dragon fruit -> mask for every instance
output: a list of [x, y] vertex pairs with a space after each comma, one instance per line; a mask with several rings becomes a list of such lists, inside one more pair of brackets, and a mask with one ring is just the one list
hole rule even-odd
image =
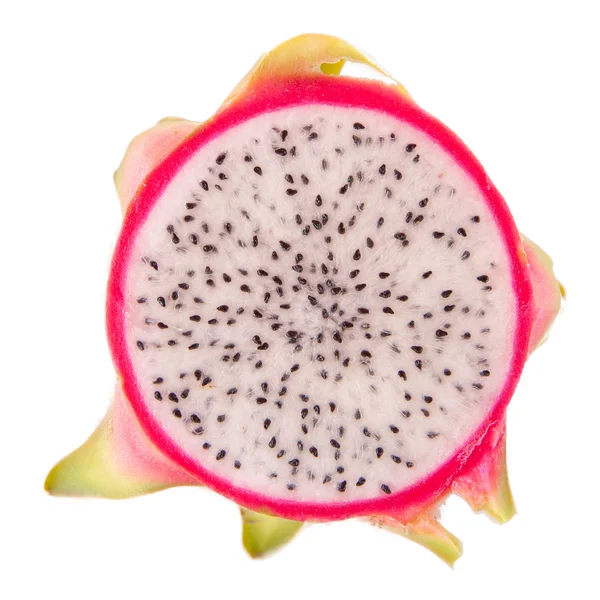
[[342, 40], [322, 35], [305, 35], [289, 40], [261, 58], [211, 119], [201, 124], [171, 117], [135, 138], [114, 177], [125, 218], [111, 268], [107, 298], [107, 332], [118, 379], [109, 413], [86, 443], [54, 466], [45, 483], [50, 494], [126, 498], [180, 485], [205, 485], [241, 505], [244, 545], [251, 556], [264, 556], [288, 542], [304, 524], [357, 517], [421, 543], [451, 564], [461, 555], [461, 543], [438, 522], [438, 508], [452, 492], [501, 523], [516, 512], [506, 471], [505, 412], [528, 355], [543, 341], [561, 305], [562, 289], [543, 250], [519, 234], [504, 201], [475, 158], [453, 132], [420, 109], [400, 84], [341, 76], [345, 61], [363, 63], [389, 76], [367, 56]]

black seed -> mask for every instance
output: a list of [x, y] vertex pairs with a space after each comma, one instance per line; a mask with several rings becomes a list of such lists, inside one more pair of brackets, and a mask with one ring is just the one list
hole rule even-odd
[[373, 248], [374, 244], [373, 240], [369, 237], [367, 237], [366, 240], [366, 244], [368, 248]]
[[471, 219], [471, 221], [475, 223], [479, 223], [480, 221], [480, 217], [478, 216], [473, 216]]
[[471, 334], [469, 332], [465, 332], [461, 337], [464, 339], [469, 339], [471, 338]]
[[217, 453], [216, 458], [216, 460], [221, 460], [226, 456], [226, 452], [225, 450], [221, 450]]
[[445, 234], [443, 232], [439, 232], [435, 231], [437, 232], [433, 232], [433, 234], [432, 234], [434, 238], [438, 239], [442, 238]]
[[353, 126], [355, 130], [361, 130], [365, 128], [365, 127], [362, 123], [358, 122], [355, 122]]
[[385, 175], [386, 171], [386, 166], [387, 165], [383, 164], [379, 167], [379, 172], [381, 175]]
[[267, 399], [263, 397], [260, 397], [256, 398], [256, 403], [260, 405], [261, 405], [267, 402]]
[[406, 145], [405, 150], [410, 153], [411, 152], [416, 148], [416, 144], [412, 143]]
[[297, 459], [293, 459], [289, 461], [288, 460], [288, 464], [294, 467], [298, 467], [300, 463], [299, 459], [295, 458]]
[[465, 250], [461, 256], [461, 260], [465, 260], [469, 258], [470, 256], [470, 252]]
[[339, 492], [343, 492], [346, 490], [347, 482], [345, 481], [343, 481], [338, 484], [337, 489]]
[[430, 396], [425, 395], [424, 397], [423, 395], [423, 399], [425, 402], [426, 403], [430, 404], [433, 400], [434, 399]]
[[391, 495], [391, 490], [388, 485], [384, 484], [381, 485], [381, 490], [385, 493], [389, 495], [390, 493]]
[[419, 202], [419, 206], [423, 208], [428, 205], [429, 199], [427, 198], [425, 198], [420, 201]]
[[271, 420], [267, 418], [267, 419], [264, 420], [263, 425], [264, 429], [267, 430], [271, 424]]
[[204, 387], [212, 382], [212, 379], [209, 377], [205, 377], [203, 380], [201, 385]]
[[318, 457], [318, 451], [316, 447], [312, 446], [309, 450], [309, 451], [314, 457]]
[[241, 466], [241, 462], [236, 460], [234, 463], [234, 467], [237, 469], [239, 469]]
[[253, 170], [254, 170], [254, 172], [260, 176], [262, 176], [262, 171], [261, 167], [257, 166], [255, 166]]
[[415, 353], [420, 354], [423, 352], [423, 348], [420, 346], [411, 346], [411, 348]]
[[355, 135], [352, 136], [353, 141], [356, 146], [360, 146], [362, 143], [362, 139]]
[[447, 336], [448, 334], [447, 332], [441, 329], [437, 329], [439, 330], [436, 330], [436, 337], [441, 338]]
[[380, 297], [384, 298], [388, 298], [392, 295], [391, 294], [390, 290], [385, 290], [379, 294]]
[[490, 371], [488, 370], [484, 370], [479, 373], [481, 377], [486, 377], [490, 376]]
[[345, 184], [339, 189], [339, 193], [343, 195], [344, 194], [347, 192], [349, 186], [347, 185], [349, 184]]
[[331, 439], [330, 441], [330, 445], [335, 448], [338, 449], [340, 448], [340, 444], [335, 439]]
[[427, 271], [422, 274], [422, 278], [425, 279], [429, 278], [431, 276], [432, 272], [433, 271]]
[[378, 459], [382, 457], [384, 452], [383, 448], [379, 447], [377, 448], [376, 449], [376, 455]]
[[203, 251], [207, 253], [216, 251], [216, 247], [213, 245], [204, 245], [203, 247]]
[[234, 388], [230, 388], [227, 392], [227, 395], [232, 395], [236, 394], [238, 390], [237, 389], [236, 387], [232, 387]]
[[444, 307], [444, 311], [447, 312], [452, 312], [456, 306], [457, 305], [447, 305], [445, 306]]

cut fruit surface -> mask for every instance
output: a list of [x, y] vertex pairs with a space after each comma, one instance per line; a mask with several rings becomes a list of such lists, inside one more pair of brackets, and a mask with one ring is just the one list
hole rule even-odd
[[[331, 515], [330, 504], [345, 504], [344, 513], [353, 501], [384, 500], [423, 481], [477, 437], [481, 420], [508, 397], [523, 363], [528, 330], [527, 314], [517, 322], [515, 308], [530, 304], [530, 290], [517, 249], [519, 240], [500, 197], [477, 184], [478, 166], [462, 147], [444, 147], [446, 130], [397, 94], [390, 95], [380, 84], [362, 84], [358, 103], [351, 84], [316, 80], [301, 89], [269, 95], [270, 109], [265, 115], [260, 96], [242, 110], [225, 111], [207, 128], [188, 139], [180, 155], [172, 155], [154, 175], [166, 183], [159, 191], [154, 183], [140, 192], [135, 219], [126, 220], [124, 243], [117, 251], [118, 302], [109, 313], [114, 354], [125, 359], [122, 365], [126, 389], [136, 408], [158, 433], [177, 441], [177, 452], [197, 475], [234, 497], [248, 493], [272, 501], [315, 503]], [[424, 124], [440, 128], [438, 138], [424, 132]], [[464, 152], [464, 165], [456, 162], [456, 150]]]

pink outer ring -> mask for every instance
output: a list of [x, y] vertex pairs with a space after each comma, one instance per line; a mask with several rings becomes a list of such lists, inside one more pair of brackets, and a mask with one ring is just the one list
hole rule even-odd
[[[151, 173], [140, 188], [126, 215], [113, 257], [107, 296], [107, 330], [110, 349], [125, 392], [143, 429], [150, 439], [164, 454], [208, 486], [239, 504], [255, 510], [269, 511], [282, 517], [301, 520], [326, 521], [358, 516], [389, 514], [401, 515], [428, 504], [445, 494], [453, 480], [460, 472], [485, 456], [487, 444], [486, 435], [495, 423], [501, 421], [519, 378], [525, 361], [532, 322], [532, 289], [524, 260], [520, 252], [523, 244], [507, 206], [477, 160], [463, 143], [445, 126], [387, 85], [367, 80], [317, 76], [267, 82], [234, 102], [196, 130]], [[306, 503], [269, 497], [236, 486], [208, 470], [174, 444], [145, 406], [126, 344], [124, 291], [130, 254], [137, 234], [166, 186], [198, 149], [227, 130], [255, 116], [287, 107], [312, 103], [359, 107], [384, 112], [421, 130], [448, 152], [479, 187], [504, 237], [506, 250], [510, 260], [517, 319], [509, 376], [487, 418], [464, 445], [434, 472], [410, 487], [385, 497], [342, 503]]]

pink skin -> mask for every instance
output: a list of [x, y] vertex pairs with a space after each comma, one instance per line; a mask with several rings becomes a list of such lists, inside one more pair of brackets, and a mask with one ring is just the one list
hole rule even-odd
[[[387, 514], [406, 520], [445, 497], [451, 490], [451, 485], [457, 476], [485, 460], [486, 439], [496, 423], [503, 423], [505, 410], [516, 386], [528, 353], [534, 306], [531, 283], [521, 240], [506, 204], [476, 159], [466, 147], [449, 129], [392, 89], [378, 82], [327, 77], [305, 77], [264, 83], [249, 96], [234, 102], [193, 133], [150, 174], [129, 207], [115, 252], [109, 281], [107, 303], [107, 326], [109, 342], [116, 368], [122, 379], [125, 393], [144, 432], [156, 447], [178, 465], [208, 486], [239, 504], [260, 512], [267, 512], [289, 519], [319, 521], [328, 521], [360, 516]], [[361, 107], [386, 113], [415, 127], [431, 137], [453, 157], [479, 188], [504, 238], [506, 251], [510, 263], [516, 311], [518, 315], [507, 379], [486, 419], [456, 453], [436, 470], [413, 486], [386, 497], [342, 503], [305, 503], [268, 497], [236, 486], [206, 469], [198, 462], [175, 445], [146, 407], [128, 351], [125, 330], [125, 300], [123, 295], [131, 252], [138, 232], [167, 185], [199, 148], [241, 122], [266, 112], [308, 103]]]
[[552, 260], [535, 244], [526, 238], [523, 240], [533, 289], [534, 315], [529, 346], [530, 354], [545, 341], [545, 337], [556, 316], [559, 311], [564, 293], [562, 286], [555, 278], [552, 271]]
[[199, 481], [170, 461], [158, 449], [148, 442], [139, 426], [130, 404], [117, 383], [112, 406], [112, 417], [111, 426], [113, 454], [115, 462], [115, 468], [123, 475], [130, 476], [134, 479], [159, 483], [165, 486], [198, 485]]
[[199, 123], [175, 118], [168, 118], [162, 120], [152, 128], [138, 135], [129, 145], [123, 160], [114, 175], [115, 183], [124, 214], [129, 204], [148, 173], [152, 171], [170, 152], [180, 144], [183, 139], [198, 127]]
[[466, 500], [475, 511], [484, 511], [497, 521], [503, 522], [510, 519], [515, 511], [506, 471], [506, 427], [505, 418], [491, 426], [483, 441], [480, 451], [481, 459], [477, 461], [471, 461], [456, 478], [453, 482], [451, 488], [452, 492]]

